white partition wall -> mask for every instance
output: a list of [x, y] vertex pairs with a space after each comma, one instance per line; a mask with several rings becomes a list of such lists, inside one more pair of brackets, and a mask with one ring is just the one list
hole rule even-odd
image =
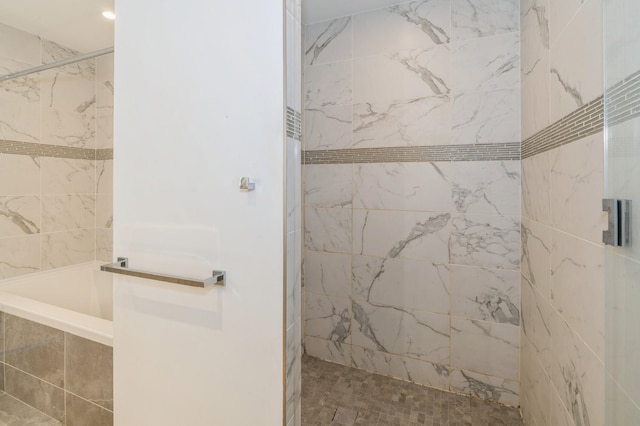
[[[227, 271], [227, 287], [202, 290], [114, 275], [114, 362], [115, 424], [120, 426], [205, 425], [281, 425], [283, 421], [283, 352], [284, 146], [284, 60], [282, 0], [208, 1], [195, 0], [117, 1], [115, 78], [118, 84], [115, 102], [114, 169], [114, 255], [129, 257], [131, 267], [188, 276], [207, 276], [213, 268]], [[257, 184], [254, 192], [241, 192], [238, 186], [241, 176], [248, 176]]]

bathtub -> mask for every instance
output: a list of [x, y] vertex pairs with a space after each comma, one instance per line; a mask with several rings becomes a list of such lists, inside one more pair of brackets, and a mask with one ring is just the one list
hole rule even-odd
[[98, 270], [103, 262], [91, 262], [82, 264], [0, 281], [0, 311], [64, 331], [107, 346], [113, 346], [113, 314], [112, 275]]

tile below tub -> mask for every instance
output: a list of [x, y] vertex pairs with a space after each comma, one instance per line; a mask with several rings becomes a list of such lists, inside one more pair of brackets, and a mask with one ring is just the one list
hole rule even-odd
[[113, 410], [113, 348], [70, 334], [66, 332], [65, 362], [66, 390], [105, 408]]
[[60, 388], [9, 366], [6, 366], [5, 371], [6, 392], [11, 395], [57, 420], [61, 421], [65, 421], [64, 395], [64, 391]]
[[68, 392], [66, 394], [66, 426], [112, 426], [114, 421], [112, 412], [82, 399]]
[[457, 392], [486, 400], [498, 402], [512, 406], [517, 406], [519, 403], [519, 382], [513, 381], [463, 370], [452, 370], [451, 375], [450, 388], [452, 392]]
[[62, 423], [50, 417], [30, 406], [3, 392], [0, 396], [0, 424], [8, 426], [62, 426]]

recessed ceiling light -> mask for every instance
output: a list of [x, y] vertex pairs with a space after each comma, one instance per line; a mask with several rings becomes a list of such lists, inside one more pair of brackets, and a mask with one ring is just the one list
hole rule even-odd
[[115, 20], [115, 13], [112, 11], [105, 11], [102, 13], [103, 17], [104, 17], [110, 20]]

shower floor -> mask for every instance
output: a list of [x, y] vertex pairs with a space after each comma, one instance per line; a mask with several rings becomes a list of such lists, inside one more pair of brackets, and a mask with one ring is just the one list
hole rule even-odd
[[0, 426], [58, 426], [62, 424], [32, 407], [18, 400], [3, 392], [0, 392]]
[[425, 387], [328, 362], [304, 354], [302, 362], [302, 426], [350, 426], [354, 425], [379, 426], [401, 425], [406, 426], [422, 425], [437, 426], [499, 426], [523, 426], [518, 409]]

